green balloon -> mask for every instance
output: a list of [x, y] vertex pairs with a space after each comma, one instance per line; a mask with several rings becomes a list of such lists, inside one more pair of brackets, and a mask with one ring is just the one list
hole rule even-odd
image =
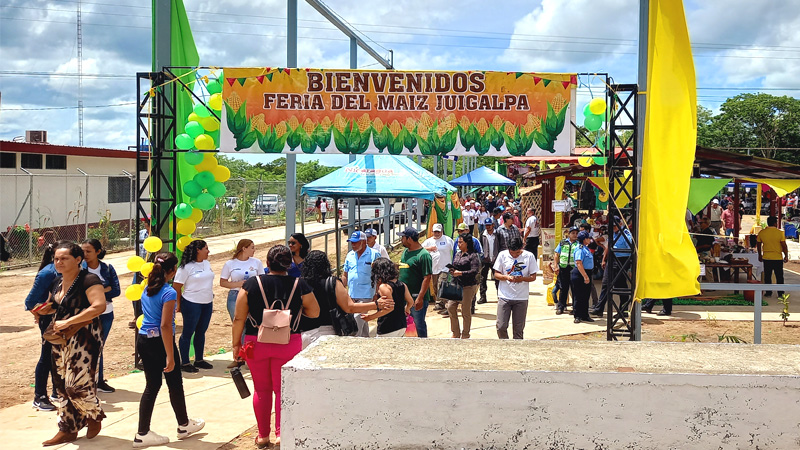
[[201, 188], [206, 189], [213, 185], [216, 181], [212, 172], [208, 171], [203, 171], [196, 174], [193, 179]]
[[181, 203], [176, 206], [174, 213], [177, 218], [182, 219], [187, 219], [192, 216], [193, 207], [185, 203]]
[[216, 203], [214, 196], [208, 193], [202, 193], [196, 198], [194, 205], [198, 208], [202, 210], [209, 210], [214, 208]]
[[221, 83], [220, 83], [218, 79], [211, 79], [207, 85], [207, 89], [209, 93], [210, 94], [221, 93], [223, 88]]
[[[203, 104], [202, 103], [198, 103], [198, 104], [194, 106], [193, 111], [197, 116], [202, 117], [209, 117], [211, 114], [210, 110]], [[201, 128], [202, 130], [202, 125]]]
[[192, 121], [185, 124], [185, 132], [191, 137], [193, 141], [198, 135], [204, 134], [205, 130], [201, 124], [197, 122]]
[[207, 190], [210, 194], [217, 198], [224, 196], [226, 192], [226, 188], [224, 184], [220, 182], [214, 182]]
[[188, 180], [183, 186], [183, 192], [190, 197], [194, 198], [199, 196], [202, 192], [202, 188], [197, 182], [193, 180]]
[[594, 115], [594, 113], [592, 113], [589, 107], [589, 104], [587, 103], [584, 108], [583, 113], [584, 117], [588, 117]]
[[605, 150], [606, 148], [606, 141], [607, 137], [606, 136], [603, 136], [599, 137], [596, 143], [597, 143], [597, 148], [599, 148], [601, 150]]
[[[185, 160], [188, 164], [193, 165], [199, 164], [199, 163], [203, 161], [204, 157], [203, 153], [192, 151], [194, 152], [189, 152], [185, 154]], [[194, 140], [192, 140], [192, 145], [194, 145]]]
[[194, 147], [194, 138], [187, 134], [179, 134], [175, 139], [175, 143], [177, 148], [182, 150], [186, 150], [190, 149]]
[[605, 157], [593, 157], [593, 162], [598, 165], [604, 166], [607, 162], [607, 158]]
[[602, 116], [596, 115], [586, 116], [584, 122], [584, 126], [590, 131], [597, 131], [602, 125], [603, 121]]

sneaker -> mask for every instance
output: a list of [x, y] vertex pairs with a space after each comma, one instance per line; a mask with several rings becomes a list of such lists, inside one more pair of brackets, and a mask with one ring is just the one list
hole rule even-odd
[[213, 369], [213, 365], [204, 360], [198, 360], [200, 361], [196, 361], [195, 360], [194, 367], [201, 369]]
[[184, 426], [179, 426], [177, 430], [177, 438], [180, 440], [187, 438], [193, 434], [203, 429], [205, 425], [204, 419], [190, 419], [188, 424]]
[[60, 401], [58, 395], [55, 393], [54, 393], [49, 396], [50, 403], [57, 403]]
[[191, 373], [196, 373], [200, 370], [191, 364], [183, 364], [180, 369], [184, 372]]
[[479, 304], [483, 304], [487, 303], [487, 300], [485, 299], [480, 299], [475, 303]]
[[107, 384], [108, 383], [104, 380], [97, 384], [97, 391], [103, 393], [111, 393], [115, 392], [115, 388], [114, 388]]
[[35, 398], [32, 404], [33, 409], [40, 411], [55, 411], [56, 407], [51, 403], [47, 396], [43, 396]]
[[558, 315], [562, 315], [564, 312], [564, 310], [560, 308], [557, 308], [555, 314]]
[[164, 445], [169, 443], [169, 437], [163, 436], [157, 434], [151, 430], [147, 434], [143, 436], [137, 433], [134, 438], [133, 443], [133, 448], [143, 448], [153, 446]]

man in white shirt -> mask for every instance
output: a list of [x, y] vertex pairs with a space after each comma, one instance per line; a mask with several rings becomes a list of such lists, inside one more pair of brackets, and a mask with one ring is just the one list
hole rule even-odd
[[367, 246], [376, 251], [380, 253], [380, 256], [388, 259], [389, 257], [387, 250], [384, 246], [377, 242], [377, 238], [378, 232], [373, 228], [369, 228], [364, 231], [367, 237]]
[[320, 206], [320, 210], [321, 220], [323, 224], [325, 223], [326, 215], [328, 210], [328, 206], [327, 201], [323, 198], [321, 201]]
[[[488, 276], [494, 265], [500, 252], [501, 242], [504, 237], [495, 231], [494, 226], [494, 222], [492, 218], [485, 218], [484, 223], [485, 229], [481, 236], [480, 242], [483, 250], [483, 254], [481, 259], [482, 265], [480, 280], [480, 297], [477, 301], [478, 305], [487, 303], [487, 296], [486, 298]], [[499, 281], [495, 278], [495, 286], [497, 290]]]
[[537, 218], [534, 214], [533, 208], [527, 208], [527, 218], [525, 222], [524, 234], [525, 250], [534, 254], [534, 257], [538, 259], [538, 251], [540, 231], [540, 226]]
[[535, 281], [538, 270], [538, 265], [536, 259], [532, 253], [523, 250], [521, 238], [513, 238], [508, 244], [508, 249], [500, 252], [493, 268], [495, 279], [500, 280], [498, 288], [498, 296], [497, 319], [496, 325], [498, 337], [502, 339], [509, 339], [507, 329], [511, 319], [514, 339], [523, 339], [523, 334], [527, 312], [529, 293], [529, 283]]
[[443, 234], [443, 225], [438, 223], [432, 227], [433, 236], [425, 240], [422, 245], [430, 254], [432, 258], [432, 277], [431, 282], [436, 303], [433, 310], [445, 310], [445, 302], [438, 297], [439, 287], [446, 279], [449, 270], [446, 266], [452, 263], [452, 259], [454, 251], [454, 242], [452, 238]]
[[464, 209], [462, 211], [462, 218], [464, 223], [470, 231], [470, 235], [474, 233], [475, 212], [472, 207], [472, 203], [468, 201], [465, 205]]

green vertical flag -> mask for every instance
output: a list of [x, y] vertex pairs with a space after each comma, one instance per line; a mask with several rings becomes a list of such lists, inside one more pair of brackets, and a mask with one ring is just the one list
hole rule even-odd
[[[199, 63], [199, 57], [193, 37], [185, 8], [182, 0], [165, 0], [170, 1], [170, 50], [170, 66], [177, 66], [196, 67]], [[185, 127], [187, 119], [193, 108], [192, 96], [182, 84], [176, 82], [172, 84], [172, 88], [177, 90], [177, 100], [174, 132], [165, 141], [173, 148], [176, 135], [182, 133]], [[189, 197], [183, 193], [183, 184], [194, 177], [196, 171], [193, 166], [185, 161], [184, 154], [179, 153], [177, 160], [177, 171], [176, 202], [189, 202]], [[153, 71], [161, 71], [162, 67], [156, 67], [156, 29], [155, 24], [156, 2], [164, 0], [152, 0], [153, 21], [152, 58]], [[194, 74], [179, 78], [191, 89], [194, 84]], [[190, 69], [173, 69], [173, 73], [178, 77], [192, 71]]]

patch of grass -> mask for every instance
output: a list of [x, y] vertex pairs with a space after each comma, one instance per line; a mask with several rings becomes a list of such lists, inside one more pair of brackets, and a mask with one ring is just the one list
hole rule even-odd
[[[706, 306], [710, 305], [715, 306], [720, 305], [727, 306], [725, 305], [740, 306], [752, 306], [752, 302], [745, 300], [742, 294], [732, 295], [734, 294], [723, 297], [709, 300], [692, 298], [677, 298], [673, 299], [673, 305], [693, 305]], [[762, 306], [768, 306], [768, 302], [762, 299]], [[655, 304], [660, 305], [664, 302], [657, 300]]]

